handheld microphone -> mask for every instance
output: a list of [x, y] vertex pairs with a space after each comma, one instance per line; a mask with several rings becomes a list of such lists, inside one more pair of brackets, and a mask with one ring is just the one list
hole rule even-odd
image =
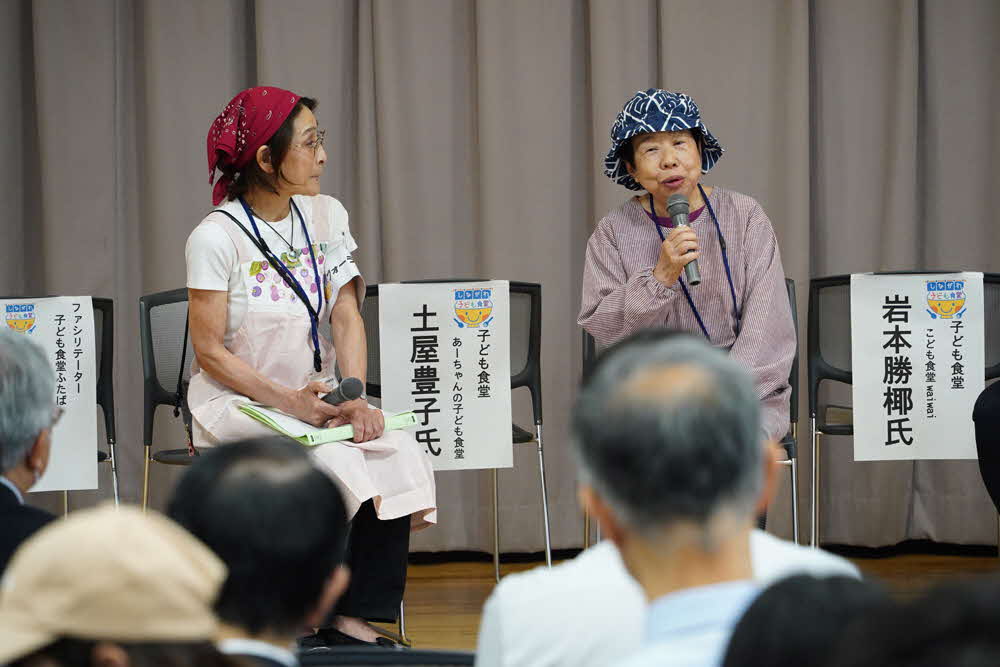
[[[688, 227], [688, 219], [690, 206], [688, 200], [684, 195], [678, 193], [670, 196], [667, 202], [667, 212], [670, 217], [676, 226], [681, 226]], [[690, 286], [697, 286], [701, 281], [697, 260], [693, 260], [684, 266], [686, 280]]]
[[331, 405], [337, 405], [357, 399], [363, 394], [364, 386], [360, 379], [353, 377], [349, 377], [343, 379], [337, 387], [323, 397], [322, 400]]

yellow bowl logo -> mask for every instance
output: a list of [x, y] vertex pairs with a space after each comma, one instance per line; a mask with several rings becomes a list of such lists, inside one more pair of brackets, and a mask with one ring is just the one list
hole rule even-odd
[[36, 323], [35, 304], [6, 304], [5, 309], [5, 320], [9, 328], [19, 333], [25, 333], [32, 332], [35, 328]]
[[950, 319], [961, 318], [965, 311], [966, 297], [964, 280], [948, 280], [946, 281], [926, 281], [928, 310], [932, 318]]
[[491, 299], [492, 289], [455, 289], [454, 294], [454, 310], [459, 327], [479, 328], [481, 326], [488, 326], [492, 318], [493, 303]]

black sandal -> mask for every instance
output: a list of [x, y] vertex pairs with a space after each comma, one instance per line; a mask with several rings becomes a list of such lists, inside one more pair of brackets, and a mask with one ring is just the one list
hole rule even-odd
[[299, 638], [299, 649], [305, 652], [337, 646], [358, 646], [379, 647], [389, 649], [399, 649], [400, 645], [385, 637], [377, 637], [374, 642], [365, 641], [347, 634], [333, 627], [319, 629], [316, 633]]

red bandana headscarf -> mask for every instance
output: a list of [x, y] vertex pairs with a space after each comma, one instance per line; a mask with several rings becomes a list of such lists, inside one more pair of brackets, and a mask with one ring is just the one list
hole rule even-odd
[[[257, 150], [271, 138], [289, 115], [301, 97], [289, 91], [274, 87], [254, 87], [243, 91], [236, 95], [213, 122], [207, 136], [207, 146], [209, 177], [209, 184], [214, 183], [216, 167], [233, 166], [238, 172], [255, 158]], [[213, 205], [218, 205], [225, 199], [228, 186], [232, 179], [223, 174], [213, 187]]]

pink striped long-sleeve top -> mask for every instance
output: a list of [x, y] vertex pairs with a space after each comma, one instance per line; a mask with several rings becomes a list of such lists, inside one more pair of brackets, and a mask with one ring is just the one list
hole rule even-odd
[[[700, 246], [701, 285], [688, 289], [714, 346], [725, 349], [752, 373], [762, 405], [762, 427], [767, 437], [780, 440], [789, 430], [789, 374], [796, 347], [796, 335], [790, 311], [779, 250], [771, 222], [759, 203], [749, 196], [715, 187], [708, 196], [724, 236], [741, 320], [737, 327], [718, 236], [707, 208], [691, 224]], [[604, 347], [646, 327], [662, 326], [703, 335], [694, 314], [679, 284], [664, 286], [651, 274], [658, 258], [661, 241], [653, 222], [634, 198], [630, 198], [602, 219], [588, 242], [583, 279], [581, 312], [577, 321]]]

